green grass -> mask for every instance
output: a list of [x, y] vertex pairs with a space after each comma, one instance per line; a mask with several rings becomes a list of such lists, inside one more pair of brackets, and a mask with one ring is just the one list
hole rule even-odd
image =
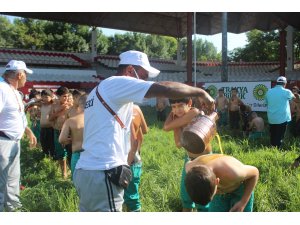
[[[260, 172], [260, 178], [255, 190], [255, 196], [254, 211], [261, 212], [300, 212], [300, 169], [295, 170], [291, 170], [290, 166], [293, 161], [299, 154], [299, 150], [300, 144], [299, 140], [293, 139], [286, 142], [285, 147], [285, 151], [281, 151], [268, 147], [269, 141], [267, 137], [260, 142], [252, 143], [245, 139], [231, 137], [230, 132], [226, 130], [220, 134], [224, 153], [235, 157], [244, 163], [256, 166]], [[154, 108], [148, 107], [142, 107], [146, 119], [150, 129], [145, 138], [142, 148], [143, 170], [140, 187], [140, 193], [142, 204], [142, 210], [149, 212], [176, 212], [181, 211], [180, 192], [180, 178], [185, 154], [182, 149], [177, 149], [174, 144], [172, 132], [165, 132], [161, 129], [163, 124], [160, 122], [156, 122], [156, 113]], [[22, 173], [21, 178], [22, 184], [26, 186], [25, 190], [21, 191], [21, 200], [23, 204], [23, 211], [34, 211], [71, 212], [78, 211], [78, 198], [75, 190], [70, 180], [62, 180], [57, 164], [48, 158], [44, 158], [41, 150], [37, 148], [29, 150], [27, 142], [22, 141], [21, 168]], [[220, 152], [217, 140], [213, 140], [213, 148], [214, 152]]]

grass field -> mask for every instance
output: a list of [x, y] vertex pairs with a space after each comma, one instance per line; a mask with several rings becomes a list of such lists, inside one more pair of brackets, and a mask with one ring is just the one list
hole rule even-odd
[[[225, 130], [220, 133], [224, 153], [235, 157], [244, 163], [256, 166], [260, 172], [260, 178], [255, 190], [255, 196], [254, 211], [259, 212], [300, 212], [300, 169], [291, 170], [290, 166], [293, 161], [299, 154], [300, 141], [295, 139], [287, 140], [285, 144], [285, 150], [281, 151], [268, 147], [269, 141], [267, 137], [260, 142], [251, 143], [246, 139], [239, 137], [233, 138], [228, 130]], [[146, 119], [150, 130], [146, 136], [142, 147], [143, 173], [141, 179], [140, 192], [142, 204], [142, 211], [149, 212], [181, 212], [180, 191], [180, 178], [185, 152], [181, 149], [177, 149], [174, 144], [172, 132], [165, 132], [161, 130], [162, 122], [156, 122], [156, 113], [154, 108], [150, 107], [142, 107]], [[63, 212], [73, 212], [78, 211], [78, 198], [75, 190], [70, 180], [63, 180], [56, 164], [48, 158], [44, 158], [43, 154], [39, 148], [29, 150], [27, 141], [22, 141], [21, 168], [21, 183], [25, 186], [25, 190], [21, 191], [21, 200], [23, 204], [23, 211], [38, 212], [36, 211]], [[216, 153], [220, 152], [219, 147], [216, 140], [213, 140], [213, 149]]]

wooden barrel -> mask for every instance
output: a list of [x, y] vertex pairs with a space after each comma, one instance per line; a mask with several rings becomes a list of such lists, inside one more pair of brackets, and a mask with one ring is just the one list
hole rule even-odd
[[181, 143], [184, 148], [188, 151], [195, 154], [199, 154], [203, 152], [206, 148], [206, 147], [211, 141], [214, 137], [216, 133], [216, 125], [215, 121], [217, 120], [218, 116], [216, 112], [213, 112], [212, 114], [208, 116], [206, 115], [202, 115], [193, 119], [190, 124], [186, 126], [183, 130], [181, 138]]

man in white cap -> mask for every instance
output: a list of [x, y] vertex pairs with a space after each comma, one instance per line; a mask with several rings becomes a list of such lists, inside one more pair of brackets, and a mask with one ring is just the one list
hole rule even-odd
[[20, 140], [25, 132], [29, 139], [31, 147], [35, 146], [37, 141], [32, 131], [27, 126], [27, 120], [24, 111], [24, 106], [20, 95], [17, 89], [25, 86], [27, 73], [32, 73], [32, 70], [28, 69], [23, 61], [12, 60], [6, 65], [4, 74], [2, 76], [3, 80], [0, 83], [0, 212], [5, 210], [8, 211], [14, 211], [22, 206], [19, 199], [20, 183]]
[[160, 71], [150, 66], [148, 58], [146, 54], [138, 51], [128, 51], [121, 54], [119, 66], [116, 74], [102, 81], [97, 87], [92, 90], [87, 99], [84, 114], [84, 124], [83, 151], [77, 164], [73, 179], [77, 191], [80, 199], [79, 207], [80, 211], [104, 211], [108, 212], [117, 211], [122, 211], [123, 198], [124, 190], [130, 181], [131, 177], [130, 169], [127, 164], [128, 153], [130, 149], [130, 125], [132, 120], [133, 102], [142, 103], [144, 98], [160, 97], [173, 98], [181, 98], [189, 96], [200, 97], [210, 110], [214, 110], [214, 100], [202, 89], [175, 82], [159, 82], [157, 83], [146, 80], [157, 76]]
[[271, 145], [278, 148], [282, 148], [282, 145], [288, 121], [291, 121], [291, 117], [290, 106], [289, 102], [294, 97], [293, 93], [289, 90], [285, 88], [287, 81], [286, 77], [281, 76], [277, 78], [275, 87], [274, 87], [267, 92], [265, 99], [267, 106], [267, 114], [270, 130], [270, 141]]

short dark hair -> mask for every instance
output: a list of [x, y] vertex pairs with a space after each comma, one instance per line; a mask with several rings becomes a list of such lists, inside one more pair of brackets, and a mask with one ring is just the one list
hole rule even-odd
[[36, 98], [39, 94], [40, 96], [40, 92], [35, 89], [32, 89], [29, 94], [29, 99]]
[[188, 104], [191, 99], [190, 97], [184, 97], [186, 98], [174, 99], [169, 99], [169, 103], [171, 104], [182, 103]]
[[231, 88], [231, 91], [236, 90], [234, 91], [238, 92], [238, 89], [235, 87]]
[[61, 86], [61, 87], [58, 88], [56, 92], [57, 95], [60, 96], [70, 93], [68, 88], [66, 87]]
[[210, 170], [207, 166], [201, 165], [199, 166], [194, 167], [186, 174], [185, 181], [185, 185], [187, 192], [192, 200], [194, 202], [201, 205], [206, 205], [212, 200], [214, 193], [216, 185], [215, 183], [216, 177], [216, 176], [211, 169]]
[[74, 89], [72, 93], [73, 98], [74, 97], [78, 97], [82, 95], [83, 93], [80, 91], [76, 89]]
[[52, 94], [52, 91], [49, 89], [45, 89], [47, 90], [42, 90], [41, 95], [42, 96], [50, 96], [51, 98]]

